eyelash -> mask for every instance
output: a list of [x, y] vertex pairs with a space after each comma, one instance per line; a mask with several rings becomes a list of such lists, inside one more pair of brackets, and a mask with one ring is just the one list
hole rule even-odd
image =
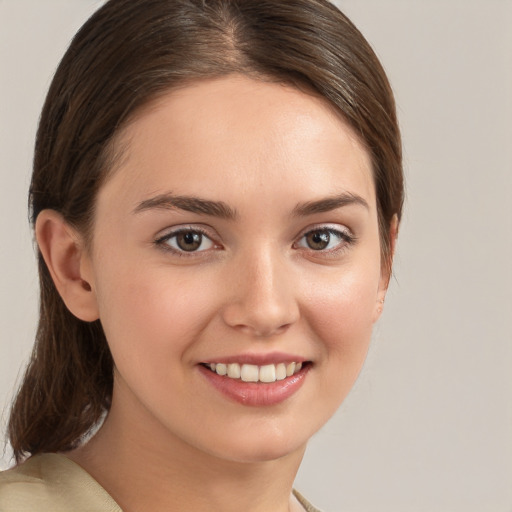
[[[347, 249], [348, 246], [352, 245], [357, 241], [356, 237], [347, 230], [342, 230], [326, 226], [319, 226], [302, 233], [292, 247], [302, 250], [310, 251], [314, 254], [335, 255]], [[198, 227], [183, 227], [157, 238], [154, 242], [158, 247], [180, 257], [195, 257], [199, 254], [210, 250], [210, 247], [199, 251], [197, 250], [188, 251], [169, 245], [170, 240], [175, 239], [180, 235], [201, 235], [200, 246], [207, 240], [212, 246], [218, 248], [222, 246], [213, 241], [211, 236], [204, 230]], [[312, 249], [312, 247], [300, 246], [299, 242], [309, 236], [314, 234], [329, 235], [328, 244], [332, 243], [330, 237], [333, 235], [339, 238], [340, 242], [333, 248]]]
[[213, 246], [217, 245], [212, 239], [206, 231], [200, 228], [191, 226], [189, 227], [183, 227], [168, 233], [163, 236], [156, 239], [154, 243], [163, 250], [173, 253], [175, 255], [182, 257], [194, 257], [195, 254], [205, 252], [205, 250], [199, 251], [188, 251], [173, 247], [169, 243], [170, 240], [175, 239], [180, 235], [195, 234], [201, 235], [201, 246], [206, 238]]
[[[301, 235], [297, 242], [294, 243], [294, 247], [300, 248], [305, 250], [310, 251], [314, 254], [325, 255], [330, 255], [334, 256], [345, 250], [356, 242], [356, 237], [347, 230], [343, 230], [327, 226], [318, 226], [308, 230]], [[331, 244], [331, 236], [333, 235], [339, 238], [339, 241], [334, 248], [313, 249], [312, 247], [302, 247], [298, 246], [299, 242], [305, 239], [310, 235], [313, 235], [318, 234], [328, 235], [328, 244]]]

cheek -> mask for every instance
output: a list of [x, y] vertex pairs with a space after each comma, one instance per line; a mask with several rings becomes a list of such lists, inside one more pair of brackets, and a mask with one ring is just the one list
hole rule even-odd
[[377, 303], [377, 294], [380, 274], [371, 267], [344, 273], [337, 278], [310, 288], [308, 297], [309, 311], [309, 321], [318, 339], [326, 357], [341, 374], [345, 374], [350, 378], [355, 378], [360, 370], [365, 358], [371, 337]]
[[187, 399], [187, 371], [192, 360], [194, 344], [210, 320], [212, 308], [212, 298], [207, 295], [212, 287], [203, 287], [200, 293], [187, 277], [171, 274], [166, 267], [145, 268], [127, 265], [124, 269], [121, 265], [105, 266], [98, 292], [100, 317], [118, 374], [127, 387], [135, 392], [139, 399], [148, 406], [154, 401], [163, 412], [173, 401], [169, 400], [170, 390], [179, 387]]
[[182, 269], [178, 272], [164, 265], [137, 264], [126, 257], [122, 260], [110, 258], [99, 266], [97, 294], [100, 319], [117, 365], [123, 359], [137, 360], [142, 364], [157, 361], [172, 355], [174, 360], [187, 357], [187, 350], [192, 344], [193, 338], [207, 326], [215, 312], [215, 289], [208, 274], [196, 270]]

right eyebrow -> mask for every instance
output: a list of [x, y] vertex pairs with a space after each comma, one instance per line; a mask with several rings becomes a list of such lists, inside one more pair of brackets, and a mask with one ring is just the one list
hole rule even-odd
[[140, 202], [132, 212], [136, 214], [146, 211], [156, 209], [172, 210], [179, 209], [191, 212], [230, 220], [234, 220], [237, 216], [237, 212], [230, 207], [225, 203], [221, 201], [213, 201], [191, 196], [185, 196], [169, 194], [161, 194], [151, 198]]

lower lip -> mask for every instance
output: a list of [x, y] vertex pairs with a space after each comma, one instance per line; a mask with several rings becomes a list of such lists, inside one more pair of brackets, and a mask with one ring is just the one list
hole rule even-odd
[[239, 403], [249, 406], [268, 406], [282, 403], [299, 390], [303, 383], [311, 365], [309, 364], [302, 368], [299, 372], [282, 380], [271, 383], [248, 383], [241, 380], [219, 375], [201, 365], [199, 367], [200, 371], [217, 390], [227, 397]]

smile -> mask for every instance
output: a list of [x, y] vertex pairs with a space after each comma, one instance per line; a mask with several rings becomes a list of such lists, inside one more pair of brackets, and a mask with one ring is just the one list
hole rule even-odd
[[313, 366], [313, 361], [271, 363], [267, 361], [261, 361], [267, 364], [258, 364], [229, 362], [219, 363], [205, 362], [198, 365], [200, 372], [212, 386], [229, 399], [247, 406], [270, 406], [279, 404], [290, 398], [300, 389]]
[[223, 363], [214, 363], [204, 364], [204, 366], [214, 372], [218, 375], [245, 382], [258, 383], [256, 382], [267, 383], [271, 383], [283, 380], [296, 374], [302, 369], [303, 363], [290, 362], [292, 363], [287, 363], [269, 364], [261, 366], [250, 364], [245, 364], [231, 363], [227, 364]]

